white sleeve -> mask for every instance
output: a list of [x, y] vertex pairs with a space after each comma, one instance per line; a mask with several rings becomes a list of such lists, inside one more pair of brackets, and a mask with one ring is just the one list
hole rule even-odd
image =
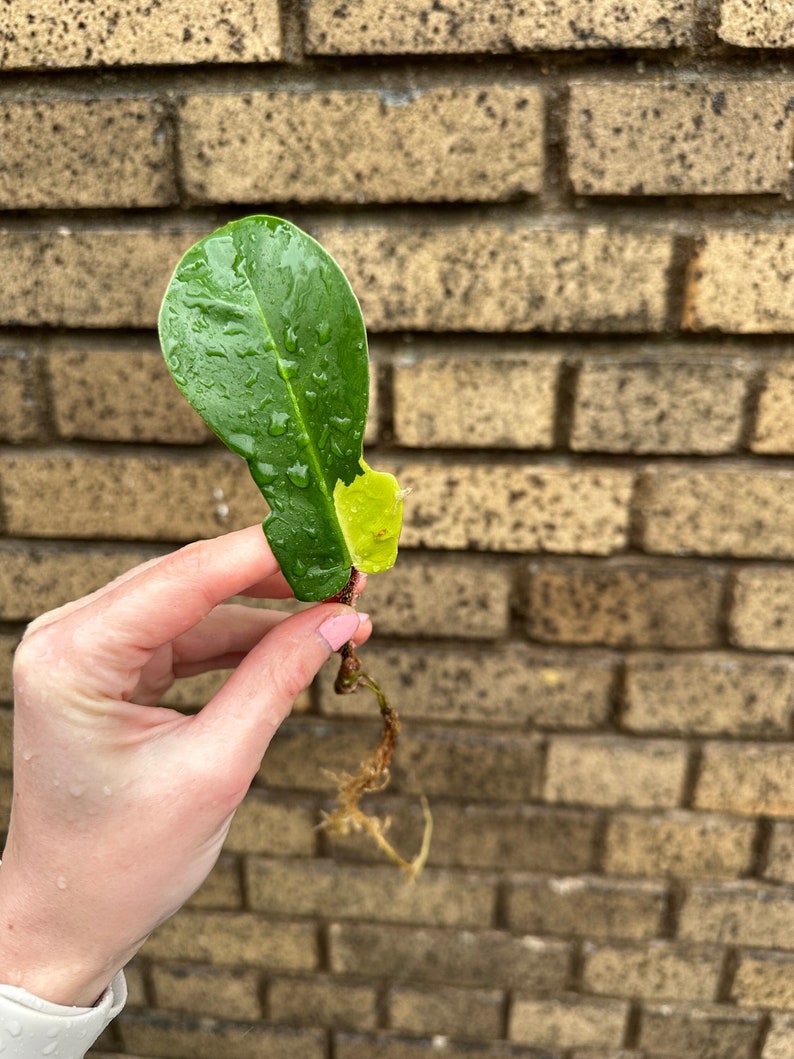
[[63, 1006], [39, 998], [18, 987], [0, 984], [0, 1053], [3, 1059], [39, 1059], [46, 1056], [55, 1059], [81, 1059], [106, 1027], [121, 1010], [127, 998], [127, 989], [123, 972], [119, 972], [94, 1006], [90, 1008]]

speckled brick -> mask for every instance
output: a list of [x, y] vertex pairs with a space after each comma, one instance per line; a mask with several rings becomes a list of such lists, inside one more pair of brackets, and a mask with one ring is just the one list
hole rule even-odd
[[775, 882], [786, 882], [794, 885], [794, 821], [781, 820], [773, 822], [766, 864], [764, 871], [764, 877]]
[[9, 634], [0, 635], [0, 702], [11, 703], [13, 696], [13, 686], [11, 674], [13, 657], [19, 637]]
[[794, 1014], [781, 1014], [772, 1016], [770, 1028], [765, 1041], [762, 1059], [789, 1059], [794, 1049]]
[[206, 909], [213, 912], [224, 911], [232, 912], [241, 910], [243, 906], [243, 899], [239, 869], [233, 857], [222, 854], [205, 880], [194, 894], [187, 901], [185, 907], [191, 909]]
[[731, 999], [741, 1007], [787, 1009], [794, 1010], [794, 954], [755, 951], [741, 953], [731, 989]]
[[194, 1015], [153, 1015], [149, 1012], [139, 1015], [122, 1013], [118, 1025], [127, 1054], [173, 1056], [189, 1056], [193, 1059], [216, 1059], [220, 1055], [234, 1055], [235, 1059], [260, 1059], [265, 1055], [270, 1059], [326, 1059], [326, 1033], [320, 1029], [298, 1029], [268, 1025], [259, 1021], [239, 1022], [205, 1018], [198, 1018]]
[[666, 354], [662, 356], [608, 356], [586, 360], [578, 374], [570, 441], [571, 448], [577, 451], [624, 453], [685, 453], [710, 455], [735, 451], [740, 441], [743, 419], [743, 407], [750, 368], [748, 364], [715, 356], [703, 357]]
[[56, 18], [50, 0], [18, 0], [5, 11], [4, 35], [0, 45], [0, 68], [7, 70], [107, 66], [167, 64], [266, 62], [282, 58], [282, 44], [278, 0], [222, 0], [210, 6], [197, 5], [191, 0], [172, 0], [168, 4], [121, 5], [111, 11], [80, 0], [70, 0], [61, 4]]
[[3, 137], [3, 165], [0, 171], [0, 206], [7, 209], [168, 206], [177, 202], [175, 176], [171, 164], [172, 152], [162, 106], [154, 100], [135, 98], [115, 99], [7, 100], [0, 108], [0, 125]]
[[375, 330], [475, 331], [662, 331], [666, 322], [666, 296], [673, 241], [669, 232], [595, 226], [581, 230], [519, 226], [499, 228], [489, 224], [461, 227], [349, 227], [317, 225], [313, 233], [343, 267], [360, 300], [369, 327]]
[[746, 466], [685, 467], [663, 464], [646, 473], [641, 482], [639, 503], [644, 523], [642, 541], [645, 550], [662, 554], [722, 555], [779, 559], [794, 557], [794, 539], [790, 531], [794, 520], [794, 473], [786, 469]]
[[313, 807], [304, 804], [282, 803], [265, 796], [262, 792], [253, 790], [249, 792], [236, 811], [224, 848], [230, 852], [278, 857], [311, 856], [316, 850], [316, 813]]
[[790, 102], [794, 94], [794, 83], [718, 81], [681, 82], [677, 81], [627, 84], [602, 82], [572, 85], [568, 126], [568, 156], [570, 176], [575, 192], [586, 195], [755, 194], [783, 192], [787, 184], [791, 118]]
[[694, 802], [696, 808], [742, 814], [781, 817], [794, 816], [794, 746], [790, 743], [779, 744], [714, 742], [705, 746]]
[[185, 965], [163, 965], [153, 964], [150, 974], [156, 1009], [189, 1013], [204, 1016], [215, 1016], [230, 1020], [239, 1019], [258, 1020], [261, 1016], [261, 1004], [259, 998], [259, 976], [257, 972], [249, 969], [237, 970]]
[[754, 452], [762, 454], [778, 454], [785, 455], [794, 453], [794, 363], [786, 362], [770, 368], [766, 372], [762, 391], [759, 397], [757, 415], [751, 447]]
[[561, 999], [536, 999], [519, 995], [514, 1000], [511, 1008], [508, 1034], [510, 1040], [534, 1045], [563, 1048], [587, 1046], [619, 1045], [622, 1041], [629, 1010], [628, 1001], [583, 998]]
[[442, 987], [417, 989], [409, 986], [399, 986], [391, 990], [388, 996], [389, 1025], [397, 1031], [434, 1036], [440, 1034], [459, 1035], [463, 1025], [467, 1037], [498, 1039], [502, 1032], [504, 995], [500, 990]]
[[2, 348], [0, 352], [0, 439], [15, 442], [27, 441], [39, 437], [43, 429], [44, 411], [44, 401], [37, 382], [34, 358], [28, 351], [22, 349]]
[[[420, 448], [435, 447], [549, 449], [554, 443], [555, 406], [561, 359], [557, 354], [501, 354], [496, 347], [442, 358], [412, 353], [401, 354], [395, 361], [393, 370], [394, 438], [401, 445]], [[510, 402], [505, 401], [505, 393], [510, 393]]]
[[351, 0], [341, 5], [331, 0], [309, 0], [306, 11], [308, 52], [316, 54], [499, 53], [533, 50], [584, 50], [590, 48], [667, 48], [687, 44], [692, 31], [693, 13], [691, 0], [650, 0], [626, 4], [610, 0], [569, 0], [563, 5], [557, 0], [544, 0], [529, 7], [505, 0], [483, 5], [474, 0], [453, 0], [441, 6], [426, 0], [406, 0], [398, 6], [385, 5], [375, 0]]
[[754, 226], [743, 229], [707, 229], [700, 238], [688, 269], [682, 325], [685, 330], [698, 331], [716, 330], [728, 333], [788, 333], [794, 330], [794, 290], [790, 281], [793, 237], [787, 228], [758, 229]]
[[740, 647], [776, 651], [794, 650], [794, 612], [791, 603], [794, 598], [794, 570], [784, 566], [750, 566], [738, 571], [734, 584], [730, 622], [731, 640]]
[[588, 992], [610, 996], [640, 997], [651, 1000], [680, 1000], [710, 1002], [716, 994], [722, 960], [722, 951], [716, 947], [705, 948], [686, 946], [661, 940], [653, 940], [640, 944], [618, 945], [609, 943], [584, 945], [583, 989]]
[[719, 7], [720, 14], [719, 35], [724, 41], [741, 47], [756, 48], [789, 48], [794, 46], [794, 17], [788, 4], [779, 0], [720, 0]]
[[270, 979], [267, 990], [267, 1003], [269, 1018], [274, 1022], [313, 1027], [326, 1026], [338, 1030], [370, 1030], [376, 1028], [378, 1021], [378, 991], [373, 985], [327, 976], [315, 976], [311, 978], [277, 977]]
[[342, 203], [412, 201], [472, 201], [511, 198], [541, 190], [543, 147], [543, 100], [539, 89], [482, 84], [474, 87], [401, 88], [372, 91], [319, 91], [197, 95], [185, 98], [180, 105], [180, 150], [184, 187], [190, 198], [200, 202], [319, 201]]
[[752, 1059], [760, 1027], [761, 1014], [738, 1012], [727, 1006], [713, 1006], [693, 1008], [682, 1004], [674, 1005], [650, 1005], [643, 1010], [639, 1043], [648, 1049], [649, 1054], [670, 1053], [677, 1055], [698, 1056], [698, 1059], [723, 1059], [729, 1055], [732, 1059]]

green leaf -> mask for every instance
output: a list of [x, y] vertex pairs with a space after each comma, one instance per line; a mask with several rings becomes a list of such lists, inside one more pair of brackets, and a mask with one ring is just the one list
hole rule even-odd
[[368, 405], [369, 371], [365, 328], [358, 302], [338, 264], [315, 240], [287, 221], [267, 216], [253, 216], [228, 224], [195, 244], [179, 262], [165, 295], [159, 317], [160, 338], [166, 362], [180, 391], [227, 446], [246, 459], [254, 480], [271, 508], [263, 528], [285, 575], [298, 599], [319, 601], [343, 588], [354, 564], [365, 573], [386, 569], [395, 563], [403, 500], [393, 476], [373, 473], [362, 461], [362, 448]]

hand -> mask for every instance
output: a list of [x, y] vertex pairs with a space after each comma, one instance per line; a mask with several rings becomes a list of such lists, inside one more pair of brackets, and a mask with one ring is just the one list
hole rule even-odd
[[[367, 620], [341, 604], [320, 604], [293, 616], [222, 602], [236, 594], [278, 599], [291, 593], [258, 526], [188, 546], [137, 568], [97, 592], [38, 618], [27, 630], [15, 659], [14, 798], [7, 846], [0, 871], [0, 979], [60, 1004], [91, 1005], [157, 925], [177, 910], [204, 879], [216, 861], [234, 813], [258, 769], [267, 746], [297, 697], [332, 653], [351, 638], [361, 643], [372, 631]], [[188, 716], [154, 705], [177, 677], [236, 666], [221, 690], [196, 716]]]

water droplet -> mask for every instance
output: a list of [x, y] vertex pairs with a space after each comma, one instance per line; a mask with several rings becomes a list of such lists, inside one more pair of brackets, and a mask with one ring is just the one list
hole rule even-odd
[[33, 756], [33, 752], [27, 749], [22, 752], [23, 761], [30, 762]]
[[322, 449], [326, 448], [329, 439], [330, 431], [330, 426], [326, 423], [323, 427], [321, 434], [318, 440], [318, 447]]
[[295, 329], [289, 324], [285, 327], [284, 338], [284, 345], [288, 352], [294, 352], [297, 348], [297, 335]]
[[323, 345], [327, 344], [330, 340], [332, 331], [330, 321], [323, 320], [318, 326], [318, 339], [320, 344]]
[[254, 464], [254, 469], [259, 480], [265, 485], [269, 484], [276, 479], [277, 475], [276, 469], [271, 463], [258, 462]]
[[307, 488], [310, 480], [308, 465], [302, 464], [297, 462], [287, 469], [287, 476], [294, 486], [300, 488]]
[[328, 384], [328, 377], [325, 371], [318, 372], [312, 372], [311, 378], [321, 390], [326, 388]]
[[18, 1020], [13, 1019], [6, 1021], [6, 1028], [10, 1036], [16, 1038], [21, 1036], [22, 1032], [22, 1025]]
[[317, 407], [318, 397], [316, 392], [311, 390], [306, 390], [304, 394], [306, 401], [308, 405], [311, 409], [315, 409]]
[[259, 351], [250, 347], [249, 349], [237, 351], [238, 358], [241, 359], [256, 357], [259, 355]]
[[331, 422], [334, 427], [343, 433], [349, 433], [352, 425], [352, 421], [350, 417], [338, 416], [331, 416]]
[[205, 354], [209, 357], [221, 358], [228, 360], [228, 355], [225, 351], [221, 350], [213, 349], [207, 349]]
[[288, 430], [289, 416], [287, 413], [279, 412], [272, 413], [268, 427], [268, 432], [270, 436], [277, 437], [283, 435]]
[[252, 458], [256, 450], [256, 439], [250, 435], [243, 433], [230, 433], [228, 437], [228, 442], [231, 448], [246, 459]]
[[293, 378], [297, 371], [299, 366], [296, 361], [285, 359], [279, 359], [277, 366], [278, 374], [285, 382], [289, 382], [291, 378]]
[[247, 389], [252, 389], [256, 383], [259, 376], [259, 372], [255, 370], [251, 374], [245, 381], [244, 384]]
[[308, 568], [305, 562], [300, 560], [296, 560], [293, 565], [293, 569], [295, 574], [300, 577], [304, 576], [307, 572]]
[[42, 1056], [48, 1056], [54, 1054], [58, 1047], [58, 1041], [54, 1041], [42, 1048]]
[[85, 783], [73, 782], [69, 787], [69, 794], [76, 798], [81, 797], [85, 793], [87, 786]]
[[62, 891], [67, 890], [67, 880], [62, 876], [58, 876], [56, 880], [56, 884], [58, 889]]
[[107, 785], [103, 786], [102, 791], [105, 796], [111, 796], [113, 792], [111, 787]]

